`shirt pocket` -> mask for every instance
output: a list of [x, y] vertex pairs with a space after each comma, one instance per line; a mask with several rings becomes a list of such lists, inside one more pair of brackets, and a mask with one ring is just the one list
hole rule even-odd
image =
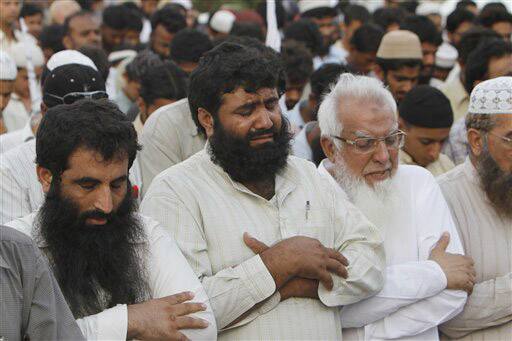
[[305, 236], [319, 240], [326, 247], [334, 247], [334, 231], [331, 220], [331, 211], [325, 208], [309, 208], [305, 207], [303, 210], [295, 209], [297, 210], [292, 210], [285, 220], [285, 231], [281, 231], [284, 238], [287, 238], [298, 235]]

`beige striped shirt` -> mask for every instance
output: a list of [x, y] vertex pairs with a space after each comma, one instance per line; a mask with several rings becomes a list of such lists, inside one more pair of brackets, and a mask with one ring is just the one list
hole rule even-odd
[[501, 218], [491, 205], [480, 186], [478, 174], [468, 158], [464, 163], [439, 178], [438, 181], [452, 212], [453, 217], [462, 239], [466, 254], [473, 258], [477, 275], [477, 281], [462, 313], [441, 327], [441, 331], [446, 335], [452, 338], [462, 338], [466, 340], [510, 340], [512, 336], [512, 219]]
[[[269, 201], [253, 193], [240, 183], [235, 182], [218, 166], [213, 164], [206, 148], [185, 161], [162, 172], [154, 180], [142, 202], [141, 211], [157, 220], [172, 233], [195, 272], [201, 279], [209, 296], [220, 331], [219, 339], [288, 339], [341, 340], [340, 306], [358, 301], [379, 291], [383, 284], [384, 255], [381, 236], [377, 230], [354, 206], [344, 199], [342, 194], [321, 177], [312, 163], [290, 156], [287, 166], [276, 176], [275, 196]], [[245, 231], [268, 245], [293, 236], [303, 235], [318, 239], [326, 246], [337, 249], [350, 260], [348, 280], [333, 275], [335, 285], [333, 291], [327, 291], [321, 284], [318, 293], [321, 300], [292, 298], [281, 302], [272, 277], [259, 256], [254, 254], [243, 242], [242, 237]], [[262, 305], [234, 326], [226, 328], [232, 322], [262, 300]]]

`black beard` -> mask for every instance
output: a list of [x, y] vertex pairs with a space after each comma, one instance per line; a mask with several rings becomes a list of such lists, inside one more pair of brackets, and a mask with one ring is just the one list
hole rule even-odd
[[503, 172], [486, 147], [479, 159], [477, 161], [477, 170], [480, 177], [481, 185], [489, 200], [492, 204], [499, 215], [503, 217], [512, 218], [512, 172]]
[[[290, 145], [290, 141], [292, 137], [288, 129], [289, 125], [285, 117], [282, 115], [282, 122], [280, 130], [273, 128], [251, 132], [244, 138], [237, 138], [227, 133], [220, 122], [215, 121], [214, 132], [209, 139], [211, 160], [222, 168], [236, 182], [259, 181], [273, 179], [278, 172], [285, 167], [289, 153]], [[274, 133], [274, 141], [264, 144], [258, 148], [254, 148], [250, 146], [251, 139], [258, 136], [269, 134]]]
[[[60, 184], [57, 179], [52, 184], [38, 215], [38, 226], [41, 235], [48, 246], [45, 250], [60, 287], [76, 319], [98, 313], [117, 304], [132, 304], [147, 300], [149, 291], [146, 281], [147, 277], [141, 259], [145, 259], [146, 249], [143, 243], [146, 239], [143, 226], [135, 214], [136, 204], [129, 191], [118, 209], [110, 214], [97, 211], [90, 211], [80, 214], [79, 209], [75, 202], [61, 195]], [[99, 226], [86, 225], [87, 218], [107, 218], [107, 224]]]

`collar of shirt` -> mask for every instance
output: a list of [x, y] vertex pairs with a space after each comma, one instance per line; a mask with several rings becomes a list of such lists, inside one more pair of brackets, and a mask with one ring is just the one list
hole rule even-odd
[[471, 182], [479, 186], [480, 186], [480, 180], [479, 175], [475, 167], [471, 161], [469, 156], [467, 156], [465, 161], [462, 165], [464, 174], [466, 174], [466, 175]]
[[[277, 205], [282, 206], [284, 200], [296, 187], [300, 180], [294, 172], [292, 167], [285, 166], [285, 168], [276, 174], [275, 181], [275, 192], [274, 197], [269, 201], [277, 200]], [[222, 167], [214, 163], [211, 159], [210, 144], [207, 142], [203, 151], [199, 152], [204, 161], [222, 178], [224, 179], [227, 184], [232, 186], [238, 191], [258, 198], [267, 201], [267, 200], [254, 193], [241, 183], [234, 181], [222, 168]]]

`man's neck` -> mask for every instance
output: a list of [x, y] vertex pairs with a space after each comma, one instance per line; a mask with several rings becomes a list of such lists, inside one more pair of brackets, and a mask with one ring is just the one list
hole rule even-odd
[[262, 197], [267, 200], [271, 200], [275, 193], [275, 177], [258, 181], [252, 181], [242, 182], [243, 185], [252, 192]]
[[0, 28], [4, 33], [8, 40], [15, 40], [14, 31], [11, 25], [5, 22], [1, 21], [0, 22]]

